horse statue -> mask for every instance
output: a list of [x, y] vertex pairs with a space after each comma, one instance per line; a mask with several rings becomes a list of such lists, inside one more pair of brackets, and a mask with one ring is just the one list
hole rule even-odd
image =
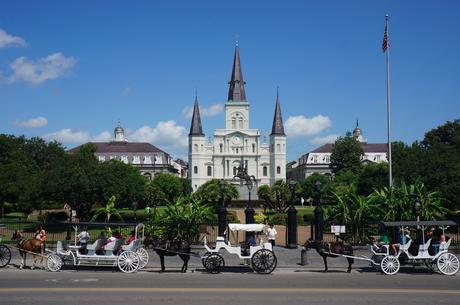
[[[339, 257], [333, 254], [340, 254], [352, 256], [353, 254], [353, 250], [352, 245], [348, 243], [343, 241], [329, 242], [315, 240], [309, 239], [304, 244], [305, 249], [312, 248], [316, 250], [319, 255], [323, 258], [326, 273], [328, 270], [327, 261], [327, 257]], [[348, 268], [347, 272], [350, 273], [354, 259], [351, 257], [347, 257], [348, 263]]]
[[182, 274], [187, 271], [188, 263], [190, 256], [191, 248], [189, 242], [185, 240], [174, 239], [172, 240], [164, 240], [160, 239], [150, 236], [146, 236], [144, 240], [144, 245], [147, 250], [149, 246], [152, 246], [153, 250], [159, 255], [161, 264], [161, 272], [165, 272], [164, 256], [173, 256], [178, 255], [182, 259], [183, 263], [181, 270]]
[[15, 231], [13, 234], [11, 239], [17, 241], [17, 248], [19, 249], [19, 253], [21, 258], [21, 262], [19, 267], [22, 271], [26, 263], [26, 257], [27, 253], [32, 253], [34, 259], [31, 267], [32, 271], [34, 269], [38, 259], [41, 257], [40, 263], [43, 264], [43, 256], [41, 255], [42, 241], [35, 239], [25, 239], [20, 232]]

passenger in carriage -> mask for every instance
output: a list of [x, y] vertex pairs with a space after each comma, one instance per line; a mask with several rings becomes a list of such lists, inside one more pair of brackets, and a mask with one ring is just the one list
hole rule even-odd
[[380, 234], [379, 238], [374, 244], [376, 252], [386, 252], [385, 248], [382, 246], [386, 245], [390, 245], [390, 237], [388, 232], [383, 229], [380, 229]]
[[409, 232], [408, 232], [409, 234], [405, 234], [404, 229], [403, 231], [400, 227], [398, 230], [398, 238], [397, 243], [392, 243], [391, 246], [392, 252], [391, 254], [396, 256], [399, 251], [401, 245], [404, 245], [412, 238], [408, 235], [411, 233]]
[[135, 240], [136, 240], [136, 235], [135, 230], [132, 230], [130, 236], [126, 242], [127, 246], [128, 245]]

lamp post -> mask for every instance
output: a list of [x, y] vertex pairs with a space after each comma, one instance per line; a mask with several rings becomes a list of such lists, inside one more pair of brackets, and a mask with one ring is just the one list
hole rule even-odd
[[315, 240], [319, 240], [317, 241], [323, 240], [323, 211], [321, 205], [321, 183], [322, 182], [318, 181], [315, 184], [315, 188], [317, 192], [316, 198], [315, 199], [316, 207], [314, 211], [315, 221], [315, 231], [314, 229]]
[[227, 210], [225, 206], [225, 192], [224, 194], [225, 188], [225, 180], [221, 179], [219, 183], [221, 192], [221, 205], [218, 211], [218, 236], [224, 236], [224, 233], [226, 229], [227, 223], [226, 225], [227, 219], [226, 221], [227, 214]]
[[297, 248], [297, 211], [295, 207], [294, 206], [295, 195], [295, 191], [297, 183], [292, 180], [289, 182], [289, 186], [291, 191], [291, 198], [290, 205], [287, 211], [287, 234], [286, 247], [289, 248]]
[[138, 202], [134, 199], [133, 203], [132, 201], [132, 205], [134, 212], [134, 220], [136, 223], [137, 219], [137, 214]]
[[75, 207], [76, 206], [75, 201], [76, 201], [75, 197], [75, 193], [73, 192], [69, 195], [71, 195], [71, 199], [72, 205], [70, 206], [70, 210], [68, 220], [68, 225], [66, 237], [66, 240], [70, 241], [71, 239], [71, 233], [72, 219], [73, 207]]
[[[247, 203], [244, 213], [245, 211], [245, 220], [246, 224], [250, 224], [255, 222], [254, 217], [255, 212], [251, 205], [251, 192], [253, 188], [253, 184], [254, 185], [251, 179], [247, 179], [249, 180], [246, 180], [246, 185], [248, 189], [248, 205]], [[254, 233], [252, 232], [246, 232], [246, 240], [248, 240], [249, 236], [254, 235]]]

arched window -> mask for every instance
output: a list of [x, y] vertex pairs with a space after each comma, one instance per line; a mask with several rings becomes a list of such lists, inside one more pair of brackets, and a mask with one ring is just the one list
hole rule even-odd
[[279, 144], [277, 144], [277, 152], [281, 152], [281, 145]]
[[280, 166], [277, 166], [277, 174], [281, 174], [281, 170]]
[[219, 144], [220, 153], [224, 152], [223, 151], [223, 144]]
[[264, 166], [263, 169], [263, 176], [267, 176], [267, 170], [268, 172], [267, 167], [268, 166]]
[[194, 166], [194, 174], [198, 174], [198, 167], [196, 166]]
[[237, 172], [237, 168], [235, 167], [233, 167], [233, 176], [236, 176]]
[[207, 166], [207, 176], [212, 176], [212, 170], [211, 166]]
[[243, 118], [239, 118], [239, 128], [242, 129], [243, 129]]
[[198, 152], [198, 144], [194, 144], [194, 152]]
[[252, 144], [252, 152], [255, 153], [255, 144]]
[[232, 118], [232, 129], [236, 129], [236, 119], [234, 118]]

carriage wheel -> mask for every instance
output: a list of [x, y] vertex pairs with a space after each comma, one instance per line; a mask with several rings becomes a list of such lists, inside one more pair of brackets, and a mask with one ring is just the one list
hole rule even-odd
[[47, 261], [47, 266], [49, 271], [56, 272], [60, 270], [64, 264], [60, 256], [59, 256], [55, 254], [52, 254], [48, 256]]
[[384, 257], [381, 262], [381, 268], [384, 273], [388, 275], [393, 275], [397, 273], [399, 271], [400, 267], [400, 263], [397, 257], [390, 255]]
[[252, 266], [253, 270], [257, 272], [258, 273], [269, 274], [274, 271], [277, 265], [277, 259], [274, 253], [271, 251], [267, 249], [261, 249], [256, 252], [253, 255], [251, 259]]
[[139, 257], [140, 261], [139, 269], [140, 269], [144, 268], [147, 264], [149, 260], [149, 255], [146, 249], [142, 248], [139, 248], [136, 252]]
[[205, 268], [209, 273], [213, 273], [214, 274], [219, 273], [222, 267], [224, 267], [224, 260], [222, 256], [220, 254], [216, 253], [211, 253], [205, 257], [204, 260], [203, 264]]
[[459, 265], [459, 260], [456, 256], [451, 253], [443, 253], [437, 260], [437, 266], [440, 272], [446, 275], [453, 275], [457, 273], [459, 269], [460, 263]]
[[6, 246], [4, 245], [0, 245], [0, 268], [2, 268], [9, 264], [9, 263], [11, 259], [11, 253], [10, 249]]
[[121, 252], [117, 259], [117, 264], [120, 270], [125, 273], [130, 273], [134, 272], [139, 269], [140, 264], [140, 260], [138, 254], [132, 251], [123, 251], [125, 252]]

